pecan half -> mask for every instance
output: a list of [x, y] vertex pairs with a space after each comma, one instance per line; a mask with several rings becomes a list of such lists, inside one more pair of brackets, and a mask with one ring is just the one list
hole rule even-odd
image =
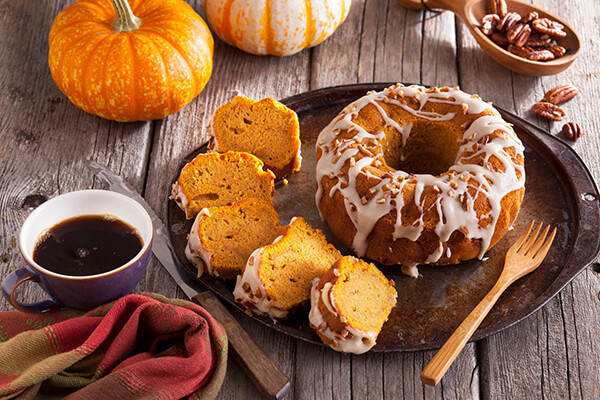
[[503, 18], [507, 13], [507, 4], [505, 0], [488, 0], [488, 9], [491, 14], [496, 14]]
[[554, 104], [559, 104], [568, 101], [574, 97], [578, 94], [578, 90], [572, 85], [568, 84], [564, 84], [553, 88], [548, 91], [544, 96], [543, 100]]
[[481, 21], [482, 26], [481, 29], [484, 34], [488, 36], [492, 35], [495, 31], [496, 27], [500, 21], [500, 17], [496, 14], [488, 14], [483, 17]]
[[573, 122], [569, 122], [564, 125], [563, 124], [562, 131], [563, 135], [569, 139], [576, 141], [578, 138], [583, 136], [584, 134], [583, 130], [581, 128], [577, 123]]
[[563, 30], [565, 26], [556, 21], [551, 20], [547, 18], [540, 18], [532, 22], [532, 27], [536, 30], [543, 33], [548, 34], [555, 37], [564, 37], [568, 34]]
[[497, 27], [498, 30], [510, 30], [512, 26], [520, 22], [521, 21], [521, 17], [518, 13], [514, 12], [509, 12], [503, 17]]
[[549, 45], [552, 39], [551, 39], [549, 35], [545, 34], [541, 34], [537, 31], [533, 31], [530, 35], [527, 42], [527, 46], [536, 47], [541, 47]]
[[507, 36], [508, 40], [513, 43], [518, 47], [522, 47], [526, 44], [531, 33], [531, 29], [528, 25], [521, 23], [514, 24], [508, 31]]
[[530, 11], [526, 16], [522, 17], [521, 22], [526, 23], [528, 23], [536, 20], [539, 19], [539, 14], [535, 11]]
[[564, 110], [563, 110], [558, 106], [554, 104], [547, 102], [542, 101], [542, 102], [535, 103], [532, 107], [532, 110], [537, 114], [544, 118], [555, 121], [561, 121], [565, 114]]
[[490, 37], [492, 41], [501, 46], [505, 46], [510, 44], [510, 41], [509, 41], [505, 32], [495, 32]]
[[544, 49], [537, 49], [535, 50], [529, 54], [528, 59], [535, 61], [546, 61], [551, 60], [555, 58], [554, 54], [548, 50]]
[[507, 50], [512, 53], [520, 57], [524, 58], [528, 58], [534, 51], [533, 49], [527, 46], [522, 47], [518, 47], [515, 45], [510, 45]]
[[566, 54], [566, 50], [564, 47], [557, 45], [554, 46], [549, 48], [548, 50], [552, 52], [556, 58], [561, 57]]

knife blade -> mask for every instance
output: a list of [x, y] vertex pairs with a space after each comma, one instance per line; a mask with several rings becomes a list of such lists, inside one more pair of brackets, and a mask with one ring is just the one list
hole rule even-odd
[[208, 311], [225, 327], [234, 357], [240, 364], [262, 395], [271, 399], [281, 399], [289, 392], [291, 385], [289, 378], [281, 371], [250, 336], [216, 296], [209, 290], [201, 285], [184, 271], [168, 234], [167, 228], [152, 208], [138, 192], [113, 171], [92, 160], [86, 160], [87, 166], [110, 190], [127, 196], [141, 204], [151, 217], [154, 230], [154, 236], [152, 246], [152, 252], [171, 276], [187, 297], [203, 306]]

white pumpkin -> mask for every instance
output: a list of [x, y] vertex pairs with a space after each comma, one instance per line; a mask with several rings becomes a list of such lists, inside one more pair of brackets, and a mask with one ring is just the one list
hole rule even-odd
[[262, 55], [267, 54], [281, 56], [294, 54], [306, 48], [314, 46], [320, 43], [331, 35], [345, 19], [351, 6], [351, 0], [201, 0], [209, 24], [214, 31], [222, 40], [247, 52]]

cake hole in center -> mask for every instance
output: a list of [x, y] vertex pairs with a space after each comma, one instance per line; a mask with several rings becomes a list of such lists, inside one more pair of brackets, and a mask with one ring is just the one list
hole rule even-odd
[[384, 157], [387, 164], [392, 168], [415, 174], [427, 174], [436, 176], [444, 173], [454, 164], [459, 148], [459, 141], [463, 135], [461, 129], [448, 123], [428, 121], [419, 121], [413, 123], [406, 145], [402, 148], [402, 136], [393, 128], [386, 129], [386, 143], [384, 147]]

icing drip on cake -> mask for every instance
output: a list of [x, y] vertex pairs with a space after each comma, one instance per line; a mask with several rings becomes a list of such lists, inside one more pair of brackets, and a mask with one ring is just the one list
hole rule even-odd
[[[379, 92], [371, 92], [348, 106], [319, 134], [316, 147], [321, 153], [316, 169], [317, 190], [315, 198], [318, 207], [323, 196], [333, 197], [337, 191], [342, 195], [346, 211], [356, 230], [351, 246], [358, 256], [364, 256], [368, 246], [368, 237], [378, 220], [393, 211], [396, 217], [393, 235], [393, 240], [405, 238], [415, 242], [423, 232], [424, 194], [426, 188], [439, 194], [432, 206], [439, 218], [434, 230], [440, 240], [438, 246], [427, 258], [426, 263], [434, 263], [446, 254], [451, 254], [444, 244], [455, 231], [460, 231], [469, 239], [481, 240], [480, 260], [489, 247], [501, 209], [501, 201], [507, 194], [525, 187], [525, 172], [523, 166], [514, 161], [506, 149], [513, 148], [515, 154], [522, 156], [524, 147], [508, 123], [504, 121], [493, 107], [476, 96], [465, 93], [456, 88], [442, 91], [436, 88], [430, 92], [425, 92], [426, 88], [419, 86], [403, 86], [399, 84]], [[380, 103], [395, 105], [416, 116], [431, 121], [451, 121], [457, 114], [453, 112], [443, 114], [422, 110], [428, 102], [461, 106], [465, 114], [476, 114], [491, 110], [495, 115], [484, 115], [474, 120], [465, 131], [454, 164], [447, 173], [436, 176], [421, 174], [411, 174], [398, 170], [387, 173], [381, 178], [369, 173], [369, 167], [384, 164], [383, 149], [384, 131], [369, 132], [353, 120], [364, 107], [372, 104], [381, 115], [386, 127], [395, 129], [400, 135], [402, 145], [406, 145], [413, 123], [402, 124], [391, 119], [386, 113]], [[402, 221], [402, 210], [405, 205], [403, 190], [407, 184], [414, 188], [414, 202], [420, 213], [420, 217], [410, 225]], [[360, 174], [379, 182], [369, 189], [373, 196], [366, 198], [358, 193], [356, 182]], [[474, 208], [475, 200], [480, 192], [488, 199], [490, 207], [489, 214], [478, 217]], [[324, 193], [322, 178], [338, 179], [328, 193]], [[403, 96], [417, 100], [414, 108], [402, 102]], [[353, 138], [338, 138], [341, 131], [353, 133]], [[489, 160], [500, 161], [501, 168], [494, 168]], [[362, 147], [364, 143], [376, 143], [370, 149]], [[480, 224], [481, 219], [490, 220], [488, 224]], [[414, 274], [413, 268], [406, 268]]]
[[182, 210], [187, 213], [187, 210], [189, 205], [189, 201], [187, 197], [182, 190], [181, 187], [178, 182], [176, 182], [172, 185], [172, 189], [171, 194], [169, 198], [175, 201]]
[[331, 348], [337, 351], [346, 353], [363, 354], [372, 348], [376, 343], [377, 332], [366, 332], [346, 325], [344, 329], [347, 331], [345, 336], [332, 330], [328, 325], [318, 308], [319, 298], [322, 300], [327, 310], [336, 316], [340, 314], [335, 310], [335, 303], [332, 298], [330, 292], [332, 285], [328, 281], [321, 292], [318, 288], [319, 280], [321, 279], [317, 278], [312, 281], [311, 294], [311, 308], [309, 314], [309, 319], [311, 326], [319, 332], [323, 336], [332, 341]]
[[[259, 273], [259, 267], [264, 249], [263, 247], [257, 249], [251, 254], [243, 271], [242, 275], [238, 275], [235, 287], [233, 293], [235, 300], [249, 309], [254, 313], [258, 315], [266, 315], [273, 319], [280, 318], [284, 318], [288, 316], [288, 311], [282, 310], [283, 305], [280, 302], [269, 299], [267, 295]], [[275, 243], [280, 240], [284, 236], [279, 236], [272, 242]]]
[[212, 257], [212, 253], [205, 247], [201, 243], [198, 233], [198, 227], [201, 220], [205, 217], [210, 217], [210, 212], [207, 208], [203, 208], [197, 216], [191, 229], [188, 238], [188, 242], [185, 251], [186, 258], [198, 269], [198, 277], [202, 276], [205, 266], [208, 274], [219, 277], [219, 274], [212, 267], [211, 261]]

